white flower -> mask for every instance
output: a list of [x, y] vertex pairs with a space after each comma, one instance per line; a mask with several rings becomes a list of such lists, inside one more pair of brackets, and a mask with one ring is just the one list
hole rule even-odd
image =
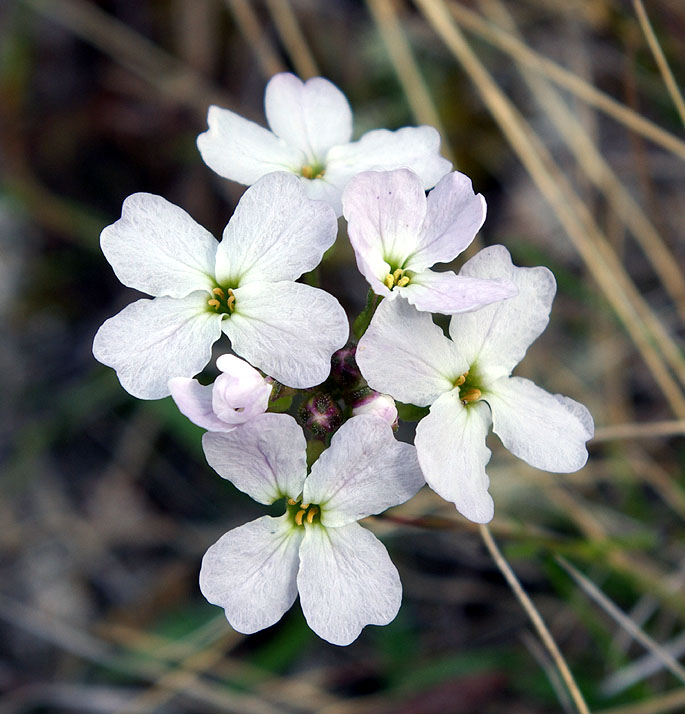
[[443, 177], [426, 198], [422, 181], [412, 171], [401, 169], [390, 172], [364, 172], [350, 181], [343, 195], [343, 213], [348, 222], [348, 234], [356, 255], [357, 265], [375, 293], [391, 300], [400, 296], [405, 298], [419, 310], [447, 314], [476, 310], [488, 304], [512, 297], [517, 292], [512, 283], [506, 280], [485, 280], [450, 272], [434, 272], [429, 268], [436, 263], [450, 262], [470, 244], [485, 220], [486, 206], [483, 196], [474, 194], [470, 179], [462, 173], [453, 172]]
[[221, 432], [229, 432], [267, 410], [272, 387], [262, 375], [245, 361], [233, 355], [225, 354], [217, 359], [216, 366], [222, 372], [211, 385], [202, 385], [196, 380], [184, 377], [177, 377], [170, 379], [168, 384], [169, 390], [180, 411], [197, 425], [210, 431]]
[[547, 268], [520, 268], [513, 265], [507, 250], [500, 245], [484, 249], [462, 267], [461, 274], [482, 278], [506, 277], [513, 281], [520, 291], [516, 297], [471, 313], [451, 317], [449, 340], [428, 314], [419, 312], [403, 301], [382, 301], [356, 352], [358, 365], [370, 386], [405, 402], [431, 407], [429, 414], [418, 423], [415, 441], [419, 460], [428, 485], [447, 500], [452, 501], [463, 515], [476, 522], [489, 522], [495, 509], [488, 491], [489, 480], [484, 468], [492, 455], [484, 443], [490, 425], [509, 451], [538, 469], [563, 473], [579, 470], [587, 460], [586, 442], [595, 433], [592, 418], [586, 407], [564, 396], [549, 394], [527, 379], [509, 376], [530, 345], [546, 327], [557, 284]]
[[346, 315], [336, 300], [324, 291], [294, 282], [301, 274], [316, 267], [326, 249], [334, 243], [338, 229], [335, 214], [327, 204], [306, 198], [298, 179], [280, 172], [265, 177], [244, 194], [219, 243], [184, 211], [158, 196], [142, 193], [132, 195], [124, 202], [121, 219], [102, 231], [101, 248], [123, 284], [157, 297], [138, 300], [104, 323], [96, 334], [92, 351], [98, 360], [115, 369], [124, 388], [135, 396], [149, 400], [169, 395], [168, 380], [173, 377], [191, 377], [201, 371], [210, 360], [212, 345], [223, 332], [229, 337], [234, 351], [285, 385], [303, 389], [320, 383], [329, 375], [331, 354], [345, 343], [349, 332]]
[[407, 127], [394, 131], [381, 129], [368, 132], [358, 141], [352, 142], [352, 113], [346, 98], [334, 84], [322, 78], [313, 78], [303, 82], [292, 74], [283, 73], [273, 76], [266, 87], [265, 108], [270, 131], [228, 110], [213, 106], [208, 111], [208, 131], [198, 137], [198, 147], [205, 163], [221, 176], [246, 185], [252, 184], [265, 174], [275, 171], [289, 171], [300, 177], [310, 198], [325, 200], [341, 215], [341, 194], [348, 181], [359, 172], [370, 169], [412, 168], [420, 176], [425, 188], [431, 188], [451, 167], [451, 163], [439, 155], [439, 133], [430, 126]]
[[379, 417], [394, 428], [398, 426], [398, 413], [395, 401], [390, 395], [377, 392], [369, 389], [367, 393], [363, 395], [354, 402], [352, 412], [353, 416], [357, 416], [366, 414]]
[[277, 518], [265, 516], [226, 533], [203, 557], [199, 586], [209, 602], [223, 607], [233, 629], [249, 634], [275, 624], [293, 604], [299, 592], [302, 609], [309, 626], [323, 639], [338, 645], [350, 644], [367, 624], [386, 624], [393, 620], [401, 603], [401, 582], [384, 546], [356, 521], [409, 500], [424, 483], [413, 446], [395, 440], [389, 424], [373, 416], [353, 417], [338, 430], [307, 476], [305, 437], [294, 419], [288, 415], [266, 413], [228, 434], [206, 433], [202, 439], [208, 462], [218, 473], [259, 502], [267, 504], [286, 498], [286, 514]]

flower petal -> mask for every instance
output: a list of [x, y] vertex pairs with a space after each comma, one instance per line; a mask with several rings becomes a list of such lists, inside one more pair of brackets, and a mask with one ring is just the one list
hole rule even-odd
[[408, 266], [412, 270], [421, 271], [438, 263], [450, 262], [455, 258], [469, 245], [482, 226], [486, 215], [486, 203], [482, 195], [473, 192], [471, 180], [465, 175], [458, 172], [451, 172], [443, 177], [428, 195], [426, 215], [421, 234], [417, 238], [417, 249], [410, 259]]
[[551, 272], [545, 267], [521, 268], [512, 264], [509, 252], [502, 246], [492, 246], [482, 250], [462, 267], [460, 276], [483, 279], [503, 279], [511, 281], [518, 289], [518, 295], [502, 302], [485, 307], [477, 312], [453, 316], [450, 323], [450, 334], [464, 360], [471, 366], [477, 363], [478, 371], [485, 383], [510, 374], [515, 365], [519, 363], [531, 343], [544, 331], [549, 319], [549, 314], [556, 289], [556, 282]]
[[534, 467], [547, 471], [559, 473], [568, 473], [576, 471], [584, 466], [588, 457], [585, 443], [594, 435], [594, 425], [590, 413], [582, 404], [561, 395], [552, 395], [528, 380], [520, 377], [504, 377], [494, 382], [484, 397], [492, 409], [493, 429], [508, 450]]
[[266, 174], [276, 171], [287, 171], [299, 173], [304, 159], [303, 153], [295, 147], [290, 147], [271, 132], [255, 123], [246, 119], [231, 111], [217, 106], [210, 106], [208, 113], [208, 130], [197, 137], [197, 145], [203, 160], [210, 168], [220, 175], [245, 185], [250, 185]]
[[265, 109], [268, 123], [274, 133], [290, 145], [296, 147], [306, 154], [308, 161], [314, 163], [323, 161], [329, 148], [338, 144], [345, 144], [350, 141], [352, 134], [352, 113], [346, 97], [334, 84], [324, 78], [316, 77], [303, 82], [293, 74], [283, 73], [273, 76], [267, 85], [265, 96]]
[[351, 178], [360, 172], [369, 170], [386, 171], [402, 168], [408, 168], [418, 174], [422, 181], [424, 189], [431, 189], [451, 168], [451, 163], [439, 155], [440, 136], [434, 128], [427, 126], [405, 127], [395, 131], [381, 129], [371, 131], [365, 134], [356, 142], [334, 147], [327, 153], [325, 178], [331, 183], [343, 189]]
[[212, 345], [221, 335], [221, 316], [207, 310], [207, 292], [195, 292], [184, 298], [159, 297], [152, 300], [142, 299], [130, 304], [100, 327], [94, 339], [93, 354], [102, 363], [115, 369], [122, 385], [131, 395], [144, 399], [158, 399], [170, 394], [168, 383], [172, 377], [181, 376], [190, 377], [201, 371], [210, 360]]
[[323, 291], [303, 284], [284, 281], [276, 283], [255, 282], [235, 290], [236, 310], [222, 325], [224, 331], [231, 339], [233, 350], [263, 371], [287, 386], [298, 388], [307, 388], [324, 382], [330, 371], [330, 359], [333, 353], [347, 342], [349, 330], [346, 314], [335, 298]]
[[467, 369], [459, 360], [458, 354], [453, 344], [433, 322], [430, 314], [420, 312], [402, 299], [383, 301], [378, 307], [369, 327], [359, 342], [355, 357], [363, 376], [374, 390], [389, 394], [397, 400], [421, 406], [428, 406], [443, 393], [451, 390], [457, 377]]
[[217, 417], [224, 422], [231, 425], [241, 424], [266, 411], [272, 390], [272, 385], [268, 383], [260, 373], [245, 361], [231, 354], [223, 354], [216, 361], [217, 368], [222, 372], [216, 379], [212, 387], [212, 408]]
[[415, 441], [419, 461], [428, 485], [443, 498], [454, 503], [458, 511], [470, 520], [479, 523], [488, 523], [494, 515], [494, 504], [488, 491], [489, 479], [484, 469], [492, 455], [485, 442], [491, 421], [488, 406], [482, 402], [473, 403], [466, 407], [459, 400], [458, 389], [440, 397], [432, 406], [429, 414], [420, 421], [417, 427]]
[[125, 199], [122, 208], [122, 217], [102, 231], [100, 240], [103, 253], [112, 266], [116, 275], [123, 284], [154, 296], [184, 297], [193, 291], [212, 288], [215, 258], [218, 242], [209, 232], [193, 220], [188, 213], [159, 196], [146, 193], [136, 193]]
[[410, 285], [394, 289], [420, 311], [448, 314], [454, 314], [479, 310], [486, 305], [516, 296], [518, 290], [514, 284], [505, 280], [484, 280], [457, 275], [451, 271], [439, 272], [425, 270], [412, 277]]
[[303, 489], [303, 498], [305, 502], [317, 504], [321, 507], [321, 524], [326, 527], [342, 526], [403, 503], [413, 497], [424, 483], [414, 447], [395, 439], [390, 424], [378, 417], [361, 415], [348, 420], [333, 436], [330, 447], [324, 451], [312, 467]]
[[402, 589], [398, 573], [382, 543], [371, 533], [355, 522], [339, 528], [325, 528], [319, 525], [305, 526], [305, 535], [300, 547], [300, 568], [297, 579], [302, 609], [308, 624], [315, 633], [332, 644], [347, 645], [356, 639], [364, 626], [369, 624], [386, 625], [395, 618], [401, 603]]
[[176, 377], [169, 380], [168, 387], [172, 397], [180, 411], [191, 421], [201, 427], [210, 431], [227, 432], [235, 428], [235, 424], [230, 424], [218, 418], [214, 412], [212, 404], [212, 385], [203, 385], [193, 378]]
[[200, 574], [200, 589], [208, 601], [225, 609], [226, 616], [233, 629], [248, 635], [275, 624], [293, 604], [297, 596], [298, 550], [303, 537], [302, 528], [293, 528], [287, 517], [274, 518], [265, 516], [228, 532], [209, 548], [203, 559]]
[[[406, 169], [382, 172], [372, 171], [359, 174], [348, 183], [343, 195], [343, 213], [348, 222], [348, 234], [357, 258], [359, 268], [376, 293], [387, 273], [399, 268], [403, 268], [408, 258], [415, 252], [426, 209], [426, 200], [422, 181], [415, 173]], [[386, 288], [381, 294], [388, 293]]]
[[245, 192], [226, 228], [216, 255], [216, 278], [220, 284], [233, 288], [256, 281], [270, 281], [295, 280], [318, 265], [325, 251], [335, 242], [338, 226], [334, 210], [323, 202], [310, 200], [298, 178], [291, 174], [277, 172], [265, 176]]
[[306, 441], [302, 430], [293, 417], [286, 414], [267, 413], [258, 416], [229, 433], [222, 434], [209, 432], [203, 435], [202, 444], [208, 463], [219, 474], [259, 503], [270, 504], [285, 496], [297, 499], [301, 493], [307, 470], [306, 463]]

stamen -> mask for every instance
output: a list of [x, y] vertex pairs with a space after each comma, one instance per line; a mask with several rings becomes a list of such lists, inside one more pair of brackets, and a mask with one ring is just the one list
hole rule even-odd
[[210, 299], [209, 301], [208, 299], [208, 304], [216, 309], [220, 309], [220, 302], [216, 299]]
[[392, 273], [392, 277], [393, 277], [395, 283], [397, 283], [401, 277], [402, 277], [404, 272], [403, 270], [398, 268]]
[[296, 513], [295, 518], [296, 525], [301, 526], [302, 526], [302, 524], [303, 518], [306, 512], [304, 509], [299, 511]]
[[289, 498], [287, 502], [289, 506], [290, 505], [293, 506], [297, 504], [297, 502], [295, 499], [291, 498]]
[[308, 503], [302, 503], [300, 507], [306, 510], [311, 505]]
[[394, 282], [393, 277], [392, 275], [388, 273], [385, 277], [383, 281], [386, 286], [391, 291], [394, 286]]
[[467, 391], [463, 394], [460, 394], [460, 398], [463, 404], [467, 404], [479, 400], [482, 395], [481, 389], [474, 388]]
[[221, 298], [225, 298], [225, 292], [219, 287], [217, 287], [212, 290], [213, 293]]
[[230, 289], [228, 290], [229, 296], [227, 300], [227, 307], [229, 311], [229, 312], [233, 312], [235, 306], [236, 300], [232, 290]]
[[312, 524], [315, 516], [318, 513], [319, 509], [315, 506], [311, 508], [307, 514], [306, 519], [309, 524]]
[[397, 286], [399, 287], [403, 287], [409, 284], [411, 279], [406, 276], [402, 276], [397, 282]]

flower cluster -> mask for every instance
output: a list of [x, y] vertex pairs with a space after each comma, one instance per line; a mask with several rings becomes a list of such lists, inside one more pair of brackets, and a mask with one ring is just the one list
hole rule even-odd
[[[387, 624], [395, 617], [401, 602], [400, 578], [384, 546], [357, 521], [409, 500], [425, 483], [472, 521], [487, 523], [495, 513], [485, 468], [491, 456], [484, 440], [491, 425], [507, 449], [533, 466], [553, 472], [572, 472], [584, 466], [594, 423], [586, 408], [569, 398], [551, 394], [511, 372], [546, 326], [556, 285], [547, 268], [516, 268], [504, 246], [486, 247], [455, 272], [433, 270], [435, 264], [453, 261], [472, 241], [486, 219], [485, 199], [474, 193], [470, 180], [439, 155], [439, 136], [432, 127], [372, 131], [352, 143], [352, 113], [344, 95], [324, 78], [302, 82], [292, 74], [279, 74], [268, 83], [264, 105], [270, 131], [227, 110], [211, 106], [208, 117], [209, 130], [197, 138], [203, 161], [222, 176], [248, 185], [219, 242], [184, 211], [158, 196], [140, 193], [125, 199], [121, 218], [102, 232], [101, 248], [122, 283], [152, 296], [132, 303], [102, 325], [92, 347], [97, 360], [115, 369], [123, 387], [135, 396], [150, 400], [171, 395], [182, 413], [206, 430], [202, 443], [209, 465], [260, 504], [282, 503], [282, 517], [265, 516], [226, 533], [204, 556], [200, 576], [201, 591], [210, 602], [221, 606], [234, 629], [249, 634], [276, 623], [298, 598], [308, 624], [319, 636], [335, 644], [350, 644], [367, 624]], [[333, 295], [297, 279], [315, 270], [335, 241], [342, 213], [360, 272], [371, 286], [366, 307], [354, 322], [356, 340], [350, 341], [348, 317]], [[398, 409], [395, 401], [430, 409], [417, 426], [414, 446], [397, 440]], [[211, 362], [213, 345], [224, 335], [231, 345], [214, 363], [219, 373], [211, 385], [195, 379]], [[448, 337], [433, 320], [434, 313], [450, 316]]]

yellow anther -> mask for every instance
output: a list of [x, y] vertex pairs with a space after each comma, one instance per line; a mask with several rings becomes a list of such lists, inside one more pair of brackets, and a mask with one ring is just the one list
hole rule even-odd
[[302, 521], [306, 512], [304, 509], [299, 511], [296, 513], [295, 518], [296, 525], [301, 526], [303, 525]]
[[293, 506], [297, 504], [297, 502], [295, 499], [291, 498], [289, 498], [287, 502], [289, 506], [290, 505]]
[[387, 288], [391, 291], [394, 286], [394, 280], [392, 275], [388, 273], [385, 277], [383, 281]]
[[309, 508], [310, 504], [308, 503], [302, 503], [300, 507], [305, 510]]
[[403, 276], [404, 272], [403, 270], [398, 268], [392, 273], [392, 277], [393, 277], [395, 283], [397, 283], [402, 276]]
[[402, 276], [397, 282], [397, 286], [399, 287], [403, 287], [409, 284], [410, 282], [410, 278], [406, 276]]
[[221, 298], [225, 298], [225, 292], [219, 287], [217, 287], [212, 290], [212, 293], [220, 297]]
[[312, 179], [314, 175], [313, 167], [309, 165], [304, 165], [301, 170], [301, 174], [303, 177], [308, 179]]
[[454, 385], [458, 387], [463, 385], [465, 383], [465, 379], [466, 379], [465, 375], [461, 375], [455, 380]]
[[209, 301], [208, 299], [208, 304], [216, 309], [220, 309], [220, 302], [216, 299], [210, 299]]
[[234, 295], [233, 294], [232, 290], [229, 290], [229, 296], [227, 302], [227, 307], [230, 313], [234, 310], [236, 300]]
[[481, 389], [474, 388], [467, 391], [463, 394], [460, 393], [460, 398], [463, 404], [467, 404], [479, 400], [482, 395]]
[[318, 513], [319, 509], [315, 506], [311, 508], [307, 514], [306, 519], [309, 524], [312, 524], [315, 516]]

